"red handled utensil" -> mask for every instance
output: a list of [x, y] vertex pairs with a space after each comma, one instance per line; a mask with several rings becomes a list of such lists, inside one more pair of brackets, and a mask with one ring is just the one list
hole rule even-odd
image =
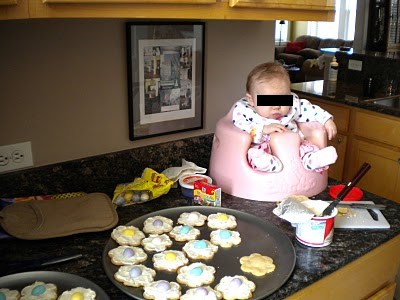
[[368, 171], [371, 167], [371, 165], [365, 162], [357, 172], [356, 174], [345, 186], [338, 194], [335, 200], [331, 202], [327, 208], [322, 212], [321, 216], [326, 216], [330, 215], [339, 202], [343, 200], [343, 199], [350, 191], [359, 181]]

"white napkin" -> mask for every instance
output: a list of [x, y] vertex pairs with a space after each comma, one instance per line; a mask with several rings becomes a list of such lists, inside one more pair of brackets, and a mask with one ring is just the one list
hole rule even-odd
[[170, 179], [176, 182], [182, 177], [186, 175], [195, 174], [202, 174], [206, 173], [207, 169], [197, 166], [195, 163], [187, 161], [184, 159], [182, 159], [182, 166], [180, 167], [172, 167], [165, 169], [165, 170], [161, 172]]

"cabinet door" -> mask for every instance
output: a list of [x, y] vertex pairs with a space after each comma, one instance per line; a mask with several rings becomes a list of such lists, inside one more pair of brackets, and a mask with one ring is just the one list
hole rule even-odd
[[0, 18], [1, 20], [14, 19], [20, 19], [27, 18], [29, 17], [28, 4], [28, 0], [0, 0]]
[[345, 159], [347, 140], [347, 136], [341, 134], [337, 134], [337, 135], [333, 140], [329, 141], [328, 140], [328, 145], [331, 146], [335, 147], [338, 155], [338, 158], [335, 164], [331, 165], [328, 170], [328, 176], [331, 178], [341, 181], [343, 180], [343, 173], [344, 169]]
[[313, 10], [325, 10], [329, 11], [330, 10], [335, 11], [335, 0], [302, 0], [304, 1], [298, 0], [229, 0], [229, 5], [232, 7], [246, 7], [269, 8], [284, 8], [297, 9], [306, 10], [304, 9]]
[[400, 180], [399, 176], [400, 164], [399, 166], [400, 152], [392, 149], [354, 138], [351, 143], [351, 153], [349, 163], [348, 177], [352, 177], [359, 168], [364, 162], [368, 162], [371, 166], [371, 168], [367, 174], [363, 177], [357, 185], [361, 188], [378, 195], [395, 201], [400, 202], [399, 185]]

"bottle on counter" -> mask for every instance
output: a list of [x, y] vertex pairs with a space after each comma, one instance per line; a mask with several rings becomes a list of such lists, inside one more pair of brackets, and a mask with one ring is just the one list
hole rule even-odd
[[329, 65], [329, 71], [328, 80], [331, 81], [337, 81], [337, 78], [339, 65], [336, 59], [336, 57], [335, 55]]

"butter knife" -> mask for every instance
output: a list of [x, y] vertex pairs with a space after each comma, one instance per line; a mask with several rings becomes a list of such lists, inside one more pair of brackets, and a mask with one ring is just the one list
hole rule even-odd
[[376, 209], [383, 210], [387, 207], [385, 205], [377, 204], [371, 204], [353, 203], [348, 203], [348, 204], [341, 202], [343, 203], [340, 203], [336, 206], [343, 207], [348, 207], [362, 209]]

